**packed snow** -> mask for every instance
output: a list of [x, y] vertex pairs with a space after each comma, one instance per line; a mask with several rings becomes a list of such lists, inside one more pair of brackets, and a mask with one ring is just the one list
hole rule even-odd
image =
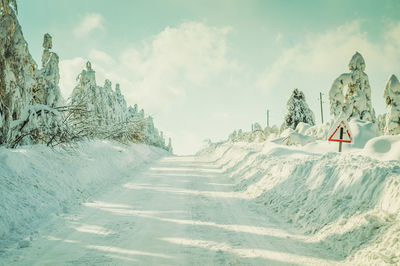
[[[120, 160], [132, 151], [129, 146], [118, 156], [120, 146], [110, 143], [94, 144], [95, 149], [73, 161], [91, 161], [93, 165], [103, 165], [107, 157], [101, 151], [102, 160], [92, 160], [100, 155], [93, 155], [99, 152], [98, 145], [112, 153], [118, 155], [116, 159], [97, 169], [89, 167], [82, 174], [89, 180], [93, 175], [90, 171], [101, 172], [104, 177], [112, 178], [112, 182], [97, 193], [90, 195], [89, 199], [78, 206], [72, 206], [62, 200], [74, 199], [81, 202], [81, 192], [75, 190], [78, 178], [69, 181], [69, 167], [65, 167], [66, 184], [59, 176], [51, 182], [61, 182], [61, 185], [52, 183], [48, 185], [58, 186], [60, 190], [66, 185], [66, 191], [55, 191], [56, 196], [67, 196], [61, 198], [55, 209], [59, 211], [59, 216], [55, 215], [30, 235], [0, 253], [0, 261], [7, 265], [258, 265], [313, 265], [318, 264], [331, 265], [342, 258], [315, 243], [307, 242], [308, 237], [275, 215], [272, 210], [268, 210], [234, 190], [235, 184], [234, 180], [220, 168], [220, 162], [211, 162], [210, 158], [166, 156], [149, 164], [140, 171], [133, 167], [127, 166], [128, 161]], [[46, 203], [53, 196], [46, 193], [30, 194]], [[95, 187], [100, 179], [93, 182], [83, 182], [86, 186]], [[79, 189], [86, 195], [85, 186], [79, 184]], [[108, 179], [101, 178], [102, 183]], [[147, 151], [154, 156], [154, 152]]]
[[143, 166], [152, 161], [166, 155], [166, 151], [142, 144], [124, 145], [107, 141], [96, 141], [81, 144], [74, 149], [65, 150], [60, 148], [50, 149], [43, 145], [28, 146], [12, 150], [0, 147], [0, 208], [1, 212], [0, 221], [0, 251], [15, 243], [24, 243], [22, 238], [28, 238], [35, 234], [36, 228], [52, 216], [67, 213], [76, 205], [86, 201], [90, 197], [97, 194], [111, 186], [121, 183]]

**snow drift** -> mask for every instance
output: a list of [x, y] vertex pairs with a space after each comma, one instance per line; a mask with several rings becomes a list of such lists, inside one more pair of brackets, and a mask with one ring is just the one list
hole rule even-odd
[[[300, 141], [297, 145], [285, 146], [272, 141], [260, 143], [234, 142], [230, 141], [213, 145], [199, 153], [206, 160], [216, 161], [236, 182], [236, 191], [244, 197], [257, 202], [269, 209], [273, 210], [309, 235], [308, 241], [318, 243], [341, 255], [346, 263], [376, 264], [393, 263], [400, 263], [400, 162], [400, 155], [398, 151], [400, 143], [400, 136], [373, 137], [374, 129], [366, 130], [370, 127], [369, 123], [353, 122], [351, 126], [355, 129], [356, 137], [362, 140], [358, 145], [346, 146], [344, 153], [336, 153], [337, 145], [326, 141], [315, 141], [307, 144]], [[294, 132], [296, 136], [305, 136], [297, 132]]]
[[57, 215], [68, 212], [71, 207], [84, 201], [89, 197], [115, 183], [124, 182], [119, 178], [133, 176], [139, 167], [168, 153], [164, 150], [142, 144], [124, 145], [107, 141], [85, 142], [72, 151], [68, 151], [57, 148], [52, 150], [42, 145], [28, 146], [16, 149], [0, 148], [0, 250], [19, 241], [19, 246], [23, 246], [27, 243], [19, 240], [34, 233], [35, 229], [47, 219], [53, 215]]

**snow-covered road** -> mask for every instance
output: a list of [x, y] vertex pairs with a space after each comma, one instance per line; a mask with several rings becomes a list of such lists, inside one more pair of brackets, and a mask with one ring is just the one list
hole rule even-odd
[[299, 265], [327, 265], [337, 262], [334, 256], [314, 243], [306, 242], [307, 238], [291, 229], [274, 216], [234, 191], [232, 181], [213, 163], [200, 161], [197, 157], [166, 157], [150, 165], [141, 173], [133, 172], [129, 181], [117, 186], [106, 189], [104, 193], [65, 215], [52, 219], [46, 227], [41, 228], [29, 247], [16, 250], [5, 264], [10, 265]]

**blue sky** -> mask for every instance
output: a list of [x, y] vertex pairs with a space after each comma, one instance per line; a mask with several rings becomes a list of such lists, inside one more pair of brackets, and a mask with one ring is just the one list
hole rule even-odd
[[241, 1], [237, 0], [211, 1], [184, 1], [180, 0], [160, 1], [111, 1], [89, 0], [82, 1], [20, 0], [19, 5], [19, 19], [32, 54], [39, 63], [43, 34], [47, 32], [53, 36], [53, 50], [59, 54], [61, 75], [60, 87], [67, 98], [75, 85], [75, 78], [84, 66], [85, 60], [91, 60], [100, 86], [107, 77], [114, 83], [119, 83], [129, 105], [136, 103], [145, 109], [146, 113], [154, 116], [156, 125], [172, 138], [176, 153], [184, 154], [193, 153], [201, 147], [203, 139], [222, 140], [235, 129], [249, 130], [251, 123], [258, 122], [264, 126], [266, 109], [270, 109], [272, 124], [281, 124], [286, 110], [286, 102], [294, 86], [304, 91], [309, 104], [320, 123], [318, 95], [321, 90], [325, 95], [325, 115], [330, 115], [327, 95], [331, 84], [336, 77], [347, 70], [347, 63], [357, 50], [364, 56], [372, 90], [373, 105], [377, 113], [385, 112], [382, 96], [385, 83], [390, 74], [400, 75], [400, 1]]

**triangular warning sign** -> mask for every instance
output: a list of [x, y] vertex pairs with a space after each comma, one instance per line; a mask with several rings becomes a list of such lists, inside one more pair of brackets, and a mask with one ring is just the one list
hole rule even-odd
[[343, 120], [339, 122], [337, 126], [333, 128], [334, 130], [331, 134], [328, 140], [329, 141], [342, 142], [351, 143], [352, 141], [352, 139], [349, 127], [347, 123]]

